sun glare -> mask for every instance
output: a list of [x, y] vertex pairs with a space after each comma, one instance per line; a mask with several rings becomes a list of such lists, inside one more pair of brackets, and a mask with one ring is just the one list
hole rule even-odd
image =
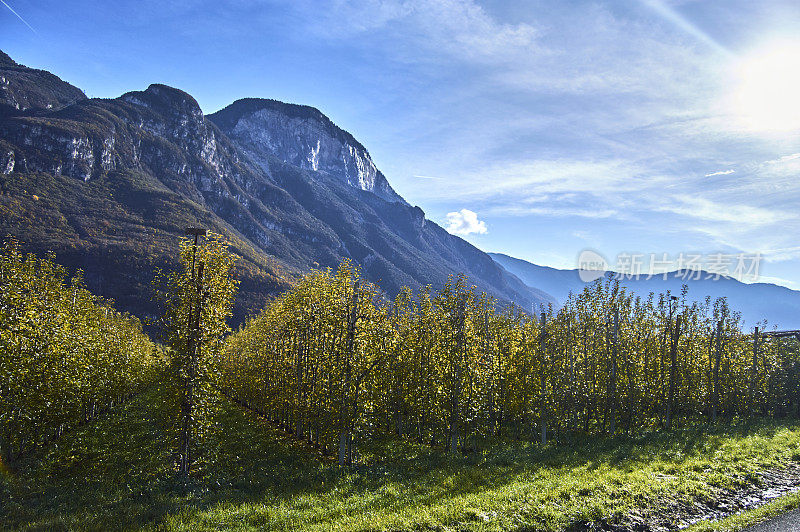
[[732, 99], [733, 111], [746, 129], [756, 131], [786, 131], [800, 129], [800, 42], [782, 42], [766, 46], [744, 57], [738, 64], [736, 70], [737, 85]]

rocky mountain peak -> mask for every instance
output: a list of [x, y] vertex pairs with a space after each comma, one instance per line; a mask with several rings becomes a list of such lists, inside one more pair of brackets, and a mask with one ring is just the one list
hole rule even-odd
[[290, 120], [295, 120], [299, 122], [313, 122], [328, 135], [336, 139], [343, 144], [348, 144], [366, 152], [366, 148], [349, 133], [335, 125], [332, 120], [315, 107], [304, 105], [288, 103], [272, 99], [254, 98], [245, 98], [236, 101], [222, 110], [209, 116], [220, 128], [234, 128], [242, 118], [264, 111], [280, 114]]
[[30, 68], [18, 63], [0, 49], [0, 116], [19, 114], [23, 112], [34, 110], [53, 110], [65, 107], [86, 98], [85, 94], [79, 89], [62, 80], [50, 72]]
[[134, 91], [123, 94], [120, 99], [129, 103], [146, 107], [163, 116], [174, 117], [177, 121], [187, 125], [191, 123], [196, 126], [203, 124], [204, 118], [201, 108], [195, 99], [185, 91], [161, 84], [151, 84], [145, 91]]
[[316, 172], [322, 172], [340, 179], [349, 185], [362, 190], [369, 191], [388, 201], [406, 203], [391, 187], [383, 174], [379, 171], [365, 147], [349, 133], [335, 125], [330, 119], [316, 108], [266, 99], [249, 98], [240, 100], [207, 117], [213, 122], [260, 166], [269, 172], [269, 157], [274, 156], [294, 166]]
[[17, 63], [9, 56], [1, 50], [0, 51], [0, 66], [17, 66]]
[[[285, 272], [299, 273], [310, 267], [335, 267], [344, 257], [360, 264], [365, 275], [392, 295], [403, 287], [442, 286], [451, 274], [465, 271], [481, 287], [505, 301], [514, 301], [527, 308], [543, 299], [479, 250], [426, 219], [421, 208], [410, 206], [391, 188], [363, 145], [315, 108], [262, 99], [241, 100], [206, 118], [196, 100], [183, 91], [159, 83], [114, 99], [86, 99], [82, 92], [49, 73], [9, 63], [0, 57], [0, 76], [10, 81], [0, 95], [10, 102], [0, 114], [0, 178], [18, 189], [27, 209], [8, 208], [8, 227], [27, 239], [44, 228], [35, 250], [54, 250], [49, 234], [61, 235], [66, 223], [76, 240], [59, 240], [55, 252], [68, 255], [68, 263], [89, 272], [88, 277], [120, 291], [103, 292], [149, 313], [150, 303], [140, 297], [146, 290], [130, 290], [132, 271], [137, 283], [146, 278], [162, 250], [172, 246], [185, 225], [194, 222], [231, 236], [237, 249], [252, 260], [240, 291], [250, 314], [289, 280]], [[46, 203], [30, 199], [31, 194], [51, 200]], [[150, 262], [135, 262], [133, 256]]]
[[[220, 179], [222, 170], [217, 152], [216, 139], [213, 130], [208, 125], [197, 101], [186, 92], [163, 84], [151, 84], [146, 90], [129, 92], [121, 96], [120, 100], [146, 109], [150, 112], [144, 112], [139, 126], [149, 132], [184, 148], [193, 153], [197, 153], [204, 163], [209, 165], [210, 175], [205, 181]], [[187, 167], [178, 174], [192, 173], [190, 167]], [[194, 174], [201, 175], [207, 173], [197, 168]], [[209, 186], [207, 182], [204, 188]]]

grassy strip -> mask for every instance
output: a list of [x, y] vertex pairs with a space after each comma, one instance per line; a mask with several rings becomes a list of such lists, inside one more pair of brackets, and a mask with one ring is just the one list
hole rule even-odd
[[458, 530], [493, 531], [514, 529], [547, 530], [579, 529], [589, 523], [654, 522], [674, 527], [680, 524], [680, 510], [699, 500], [714, 501], [723, 489], [733, 489], [759, 482], [757, 471], [778, 467], [800, 455], [800, 423], [789, 421], [769, 421], [710, 430], [688, 429], [630, 437], [576, 439], [569, 444], [541, 446], [511, 442], [482, 454], [452, 456], [404, 441], [381, 441], [359, 449], [368, 464], [346, 471], [310, 455], [306, 445], [290, 438], [257, 416], [220, 397], [214, 406], [215, 415], [206, 461], [200, 463], [189, 486], [175, 481], [169, 419], [178, 408], [168, 387], [161, 386], [136, 397], [115, 414], [68, 435], [41, 458], [40, 462], [0, 481], [0, 527], [29, 529], [236, 530]]
[[800, 491], [777, 499], [757, 508], [743, 512], [715, 522], [710, 522], [706, 521], [698, 523], [686, 529], [686, 532], [736, 532], [783, 514], [800, 506]]

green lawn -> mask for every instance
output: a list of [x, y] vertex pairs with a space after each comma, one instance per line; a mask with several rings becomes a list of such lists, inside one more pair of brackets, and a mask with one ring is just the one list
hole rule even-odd
[[215, 405], [217, 428], [208, 457], [188, 485], [175, 481], [171, 449], [174, 437], [166, 420], [176, 406], [164, 386], [156, 387], [94, 423], [67, 435], [0, 482], [0, 522], [11, 528], [51, 530], [68, 529], [251, 530], [544, 530], [581, 529], [586, 523], [634, 522], [660, 515], [662, 523], [668, 523], [664, 508], [677, 508], [697, 500], [713, 500], [719, 491], [759, 481], [756, 472], [800, 460], [800, 423], [769, 421], [717, 430], [709, 434], [689, 429], [634, 438], [591, 438], [557, 446], [511, 445], [488, 452], [451, 458], [429, 448], [391, 441], [363, 451], [370, 464], [343, 470], [276, 430], [261, 419], [220, 398]]

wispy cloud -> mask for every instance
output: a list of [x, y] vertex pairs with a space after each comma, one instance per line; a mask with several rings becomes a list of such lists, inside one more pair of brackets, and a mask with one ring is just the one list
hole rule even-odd
[[800, 153], [794, 153], [794, 154], [783, 156], [777, 159], [765, 161], [764, 164], [780, 164], [788, 162], [793, 160], [800, 159]]
[[[534, 45], [538, 32], [533, 25], [522, 23], [512, 24], [499, 22], [487, 13], [484, 8], [472, 0], [333, 0], [328, 7], [321, 8], [317, 1], [307, 4], [314, 10], [313, 29], [319, 34], [335, 38], [351, 38], [377, 32], [391, 38], [402, 34], [405, 45], [414, 45], [467, 60], [482, 61], [501, 59], [511, 49], [524, 49]], [[405, 52], [401, 49], [397, 49], [398, 55]], [[404, 56], [407, 60], [413, 56]]]
[[765, 255], [767, 255], [769, 261], [774, 262], [778, 262], [794, 260], [800, 258], [800, 246], [790, 246], [788, 247], [772, 247], [774, 248], [766, 247], [763, 251]]
[[[413, 202], [457, 215], [455, 230], [461, 230], [461, 205], [481, 205], [481, 215], [507, 218], [491, 232], [494, 240], [506, 226], [517, 232], [524, 223], [551, 223], [553, 237], [537, 237], [538, 246], [549, 246], [565, 255], [575, 233], [591, 223], [593, 237], [622, 247], [667, 246], [725, 247], [746, 251], [789, 247], [800, 225], [795, 206], [799, 202], [797, 138], [758, 139], [733, 120], [727, 99], [735, 84], [736, 60], [728, 50], [744, 50], [749, 43], [737, 39], [735, 12], [764, 10], [736, 0], [723, 8], [684, 0], [641, 0], [621, 6], [600, 2], [486, 2], [479, 0], [329, 0], [324, 8], [309, 0], [304, 3], [315, 36], [323, 42], [355, 50], [380, 67], [380, 81], [385, 83], [384, 71], [399, 69], [402, 73], [392, 104], [406, 105], [404, 115], [386, 127], [395, 129], [394, 138], [381, 131], [383, 153], [394, 152], [396, 171], [386, 173], [397, 189]], [[728, 29], [723, 45], [704, 29], [723, 25]]]
[[492, 214], [511, 216], [525, 216], [534, 215], [550, 217], [575, 217], [592, 219], [615, 218], [621, 215], [620, 211], [609, 208], [599, 208], [595, 209], [566, 206], [558, 203], [549, 206], [545, 205], [539, 206], [503, 205], [493, 207], [488, 211]]
[[755, 226], [763, 226], [797, 218], [796, 214], [785, 212], [772, 208], [763, 208], [745, 204], [733, 204], [729, 202], [717, 202], [703, 197], [684, 195], [674, 195], [669, 202], [658, 208], [660, 210], [698, 219], [720, 222], [725, 222]]
[[769, 283], [773, 284], [780, 285], [793, 289], [797, 289], [800, 285], [800, 284], [794, 281], [780, 277], [771, 276], [759, 275], [755, 282], [762, 283]]
[[447, 221], [447, 231], [453, 234], [461, 235], [478, 234], [485, 234], [488, 230], [485, 222], [478, 219], [477, 213], [465, 208], [455, 212], [451, 212], [446, 215]]
[[609, 160], [592, 161], [560, 159], [556, 160], [539, 159], [528, 161], [516, 161], [505, 163], [497, 163], [477, 169], [463, 169], [458, 174], [458, 186], [450, 179], [444, 179], [426, 191], [429, 197], [476, 199], [495, 198], [509, 194], [516, 202], [527, 199], [551, 201], [553, 194], [578, 194], [583, 193], [598, 197], [623, 190], [639, 190], [644, 183], [636, 178], [640, 169], [623, 161], [613, 159]]
[[726, 49], [715, 40], [679, 13], [665, 2], [661, 0], [640, 0], [643, 4], [647, 6], [662, 17], [699, 41], [707, 45], [715, 51], [730, 57], [732, 53]]

